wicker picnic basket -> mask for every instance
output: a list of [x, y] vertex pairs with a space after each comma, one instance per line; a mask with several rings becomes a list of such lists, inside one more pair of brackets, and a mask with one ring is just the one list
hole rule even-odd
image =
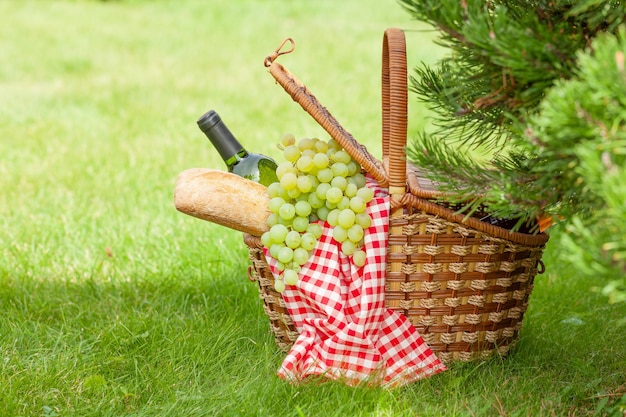
[[[544, 268], [540, 259], [549, 235], [514, 232], [459, 213], [435, 201], [440, 194], [432, 184], [420, 176], [418, 171], [407, 166], [405, 151], [407, 132], [407, 73], [405, 37], [401, 30], [392, 28], [384, 32], [382, 65], [383, 163], [377, 160], [344, 129], [299, 80], [275, 60], [278, 56], [291, 51], [279, 52], [282, 46], [265, 60], [270, 72], [287, 93], [361, 164], [364, 170], [389, 190], [391, 198], [391, 213], [389, 223], [385, 301], [386, 306], [399, 312], [407, 317], [442, 361], [446, 363], [485, 358], [494, 354], [505, 355], [517, 339], [532, 289], [535, 275]], [[299, 335], [282, 297], [273, 287], [274, 278], [264, 256], [260, 238], [244, 234], [244, 240], [249, 249], [251, 263], [248, 274], [251, 280], [256, 281], [277, 345], [286, 352]]]

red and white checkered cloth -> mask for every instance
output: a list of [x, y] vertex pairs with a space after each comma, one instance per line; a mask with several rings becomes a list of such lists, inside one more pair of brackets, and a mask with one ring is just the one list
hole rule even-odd
[[[323, 223], [323, 232], [307, 264], [302, 267], [297, 285], [286, 287], [282, 297], [300, 334], [278, 371], [278, 376], [291, 381], [300, 381], [310, 375], [320, 375], [344, 381], [348, 386], [363, 383], [388, 387], [398, 386], [433, 375], [446, 369], [406, 317], [384, 306], [386, 257], [389, 211], [389, 198], [384, 191], [368, 182], [376, 191], [376, 197], [368, 205], [367, 209], [372, 219], [372, 224], [364, 233], [364, 249], [367, 255], [365, 265], [361, 268], [356, 267], [349, 258], [341, 253], [341, 247], [332, 237], [332, 230], [328, 223]], [[266, 252], [266, 258], [273, 272], [277, 276], [276, 261]]]

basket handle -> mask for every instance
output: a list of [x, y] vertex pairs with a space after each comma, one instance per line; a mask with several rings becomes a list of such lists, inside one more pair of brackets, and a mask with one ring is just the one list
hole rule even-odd
[[[295, 48], [295, 43], [291, 38], [287, 38], [272, 54], [265, 58], [264, 65], [269, 68], [271, 74], [289, 95], [322, 127], [362, 166], [382, 187], [386, 187], [389, 183], [387, 175], [382, 163], [370, 154], [365, 147], [357, 142], [350, 133], [343, 128], [332, 115], [316, 98], [301, 81], [275, 60], [279, 56], [292, 52]], [[290, 50], [280, 51], [289, 42]]]
[[388, 161], [389, 191], [391, 195], [404, 194], [406, 190], [406, 163], [405, 150], [407, 141], [408, 109], [408, 85], [406, 51], [406, 42], [404, 32], [396, 28], [390, 28], [385, 31], [383, 41], [382, 70], [382, 131], [383, 159]]

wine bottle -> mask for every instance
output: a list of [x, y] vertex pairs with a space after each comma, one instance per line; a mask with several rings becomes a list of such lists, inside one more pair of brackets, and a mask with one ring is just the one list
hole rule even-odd
[[262, 184], [268, 186], [272, 183], [278, 181], [276, 174], [277, 163], [270, 158], [261, 154], [249, 153], [239, 142], [214, 110], [213, 109], [201, 116], [197, 121], [198, 126], [206, 135], [218, 152], [226, 164], [228, 171], [242, 177]]

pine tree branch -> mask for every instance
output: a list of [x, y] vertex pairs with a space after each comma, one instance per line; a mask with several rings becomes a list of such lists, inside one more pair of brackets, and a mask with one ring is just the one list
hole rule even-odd
[[[450, 54], [433, 67], [423, 65], [416, 68], [409, 87], [435, 114], [434, 133], [421, 135], [410, 147], [407, 157], [429, 171], [429, 177], [440, 183], [452, 196], [449, 201], [470, 201], [468, 211], [484, 205], [493, 213], [526, 221], [546, 211], [563, 216], [591, 216], [603, 200], [592, 184], [602, 181], [602, 173], [617, 171], [626, 161], [608, 149], [608, 142], [620, 143], [626, 149], [626, 97], [626, 90], [613, 91], [626, 80], [624, 73], [626, 49], [608, 52], [593, 41], [605, 31], [617, 32], [619, 24], [626, 23], [626, 5], [619, 1], [582, 0], [578, 2], [567, 0], [398, 0], [414, 17], [431, 24], [441, 33], [440, 44], [450, 49]], [[496, 151], [490, 161], [474, 161], [475, 152]], [[584, 58], [592, 53], [604, 54], [597, 62]], [[597, 139], [602, 140], [603, 152], [597, 150]], [[610, 66], [618, 69], [618, 74], [607, 72]]]
[[[455, 87], [478, 84], [474, 80], [481, 80], [481, 89], [465, 88], [473, 94], [458, 106], [466, 113], [477, 111], [493, 111], [495, 116], [486, 118], [491, 122], [503, 123], [507, 120], [501, 116], [503, 112], [512, 113], [514, 117], [524, 117], [528, 110], [535, 108], [546, 88], [550, 87], [554, 79], [571, 77], [571, 70], [575, 61], [575, 51], [585, 46], [586, 41], [579, 36], [580, 26], [567, 21], [564, 16], [568, 9], [550, 2], [542, 7], [552, 7], [553, 9], [534, 8], [538, 2], [493, 1], [486, 3], [482, 1], [470, 0], [459, 2], [442, 2], [407, 0], [399, 1], [417, 17], [430, 23], [442, 33], [441, 43], [451, 49], [452, 55], [443, 61], [441, 75], [443, 86], [453, 94]], [[560, 18], [552, 25], [541, 24], [548, 16]], [[478, 115], [479, 119], [485, 119], [485, 115]], [[443, 68], [444, 61], [448, 65]]]

